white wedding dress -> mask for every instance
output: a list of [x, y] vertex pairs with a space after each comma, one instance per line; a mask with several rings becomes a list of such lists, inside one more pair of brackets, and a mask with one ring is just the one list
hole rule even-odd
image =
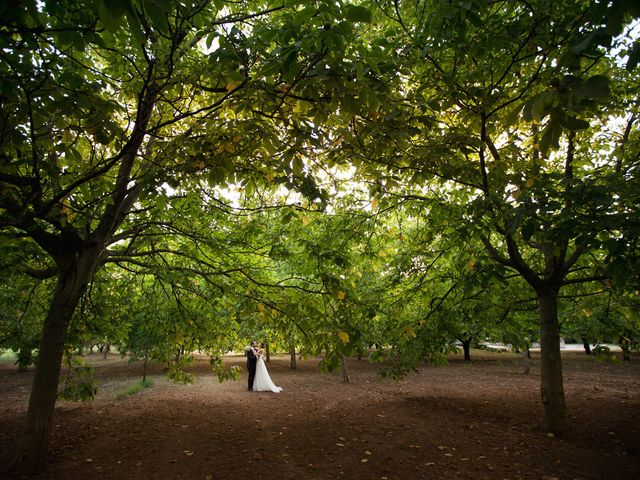
[[270, 391], [275, 393], [279, 393], [284, 389], [275, 385], [272, 381], [269, 374], [264, 361], [262, 357], [258, 357], [256, 365], [256, 373], [254, 379], [253, 387], [253, 391]]

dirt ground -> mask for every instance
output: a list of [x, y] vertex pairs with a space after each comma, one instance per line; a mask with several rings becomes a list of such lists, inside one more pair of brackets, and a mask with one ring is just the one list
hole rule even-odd
[[[87, 403], [58, 402], [48, 470], [36, 479], [185, 479], [218, 480], [238, 478], [267, 479], [491, 479], [640, 479], [640, 356], [620, 365], [604, 364], [582, 354], [567, 354], [564, 358], [565, 389], [570, 421], [568, 432], [561, 438], [549, 437], [541, 427], [542, 410], [539, 398], [539, 360], [534, 356], [530, 375], [522, 375], [520, 359], [511, 355], [482, 353], [469, 364], [454, 355], [446, 367], [423, 366], [404, 381], [376, 381], [375, 367], [364, 361], [350, 360], [351, 383], [342, 383], [340, 375], [319, 373], [316, 358], [299, 362], [297, 371], [290, 371], [288, 357], [272, 357], [268, 367], [275, 383], [285, 388], [282, 394], [246, 392], [246, 372], [238, 382], [218, 383], [205, 358], [197, 359], [193, 369], [197, 379], [193, 385], [170, 384], [157, 365], [152, 370], [155, 386], [122, 400], [116, 400], [116, 393], [140, 378], [141, 363], [130, 364], [115, 354], [104, 360], [98, 355], [89, 356], [101, 388], [95, 401]], [[0, 365], [0, 478], [9, 478], [7, 467], [15, 454], [24, 419], [33, 372], [21, 373], [10, 362]], [[226, 357], [226, 364], [244, 365], [243, 357]]]

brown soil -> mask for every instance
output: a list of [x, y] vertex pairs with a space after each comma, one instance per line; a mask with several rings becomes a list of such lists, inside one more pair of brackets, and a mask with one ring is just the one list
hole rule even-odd
[[[640, 357], [619, 365], [601, 363], [582, 354], [567, 354], [564, 359], [565, 387], [570, 420], [567, 433], [561, 439], [546, 435], [541, 424], [542, 412], [539, 396], [539, 363], [534, 356], [531, 375], [521, 375], [520, 359], [512, 355], [482, 353], [469, 365], [456, 356], [444, 367], [425, 366], [402, 382], [376, 381], [375, 367], [364, 361], [350, 360], [351, 383], [343, 383], [339, 375], [318, 373], [316, 358], [299, 362], [298, 370], [291, 371], [286, 357], [273, 358], [268, 366], [274, 383], [284, 387], [283, 394], [246, 392], [246, 373], [241, 381], [220, 383], [210, 372], [206, 358], [198, 359], [193, 369], [197, 379], [193, 385], [170, 384], [157, 366], [152, 369], [155, 386], [118, 402], [115, 393], [140, 378], [141, 363], [129, 364], [114, 354], [104, 361], [99, 355], [88, 356], [101, 386], [97, 399], [89, 403], [58, 402], [48, 470], [36, 479], [235, 479], [411, 479], [640, 479]], [[32, 373], [19, 373], [14, 365], [3, 363], [0, 369], [0, 477], [7, 478], [10, 459], [15, 455], [24, 420]], [[226, 357], [226, 364], [244, 364], [242, 357]]]

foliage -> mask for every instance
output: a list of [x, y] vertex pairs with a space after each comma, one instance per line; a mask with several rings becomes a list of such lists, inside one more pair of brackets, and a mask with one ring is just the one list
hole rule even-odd
[[217, 377], [220, 383], [226, 380], [239, 380], [241, 370], [240, 367], [234, 366], [226, 368], [221, 358], [219, 357], [212, 357], [210, 360], [210, 364], [213, 372]]
[[38, 345], [42, 326], [42, 322], [46, 309], [48, 283], [32, 279], [23, 274], [17, 274], [9, 270], [3, 278], [0, 290], [0, 305], [4, 305], [0, 312], [0, 344], [5, 348], [9, 348], [17, 354], [17, 363], [21, 371], [36, 362]]
[[66, 356], [66, 362], [68, 369], [62, 388], [58, 393], [58, 397], [65, 400], [76, 401], [86, 401], [93, 400], [97, 392], [97, 384], [94, 378], [94, 371], [90, 366], [86, 365], [82, 357], [75, 356], [68, 352]]

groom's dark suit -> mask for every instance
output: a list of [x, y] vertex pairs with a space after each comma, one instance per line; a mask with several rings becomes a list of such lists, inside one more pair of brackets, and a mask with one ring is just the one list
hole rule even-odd
[[252, 391], [256, 370], [256, 365], [257, 359], [255, 349], [251, 348], [246, 352], [247, 358], [247, 368], [249, 376], [248, 377], [248, 389]]

